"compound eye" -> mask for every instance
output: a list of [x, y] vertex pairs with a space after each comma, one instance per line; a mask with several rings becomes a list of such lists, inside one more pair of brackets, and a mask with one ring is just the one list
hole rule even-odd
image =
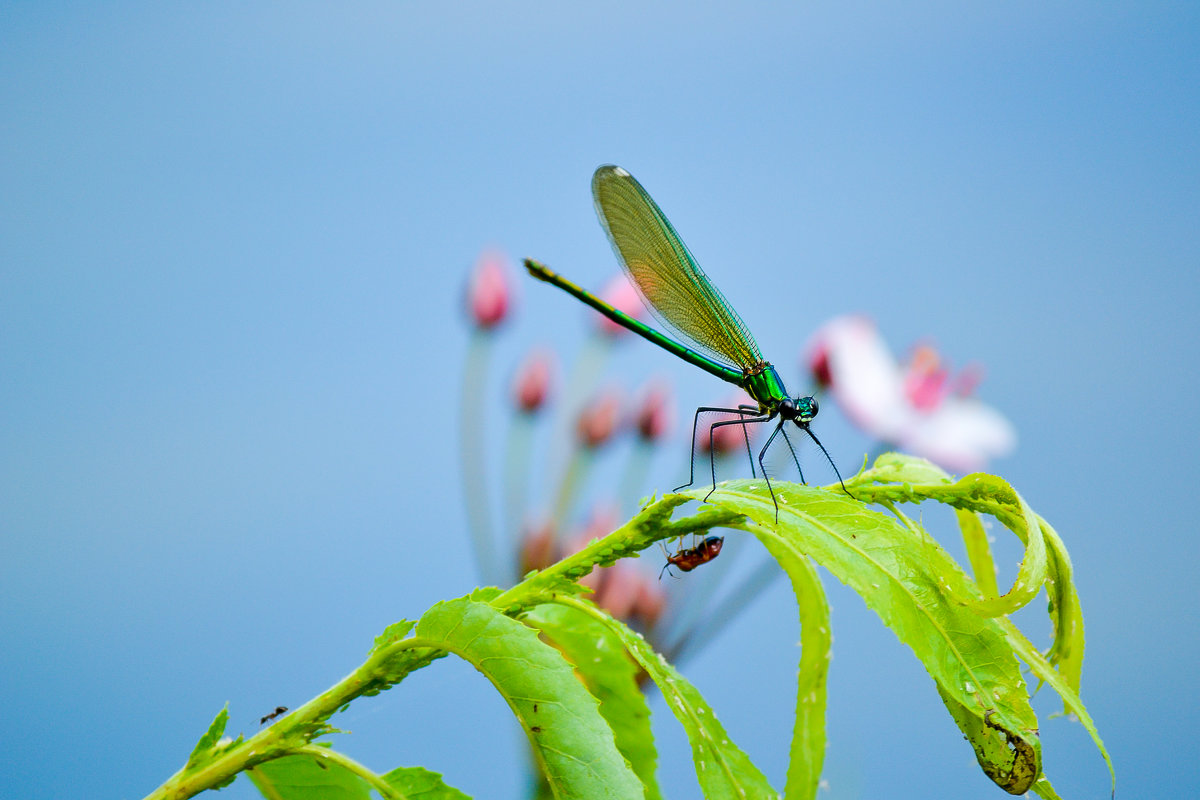
[[812, 420], [818, 413], [819, 409], [819, 405], [815, 397], [807, 397], [803, 398], [798, 398], [796, 402], [798, 421], [806, 423]]

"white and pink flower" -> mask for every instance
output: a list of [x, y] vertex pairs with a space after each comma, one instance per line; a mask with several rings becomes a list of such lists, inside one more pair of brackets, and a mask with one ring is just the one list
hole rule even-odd
[[1015, 448], [1016, 432], [1009, 420], [993, 408], [970, 396], [980, 380], [979, 367], [968, 367], [953, 379], [935, 349], [926, 343], [917, 346], [907, 364], [898, 362], [869, 318], [849, 314], [829, 321], [816, 332], [807, 349], [808, 367], [819, 384], [829, 388], [841, 408], [858, 427], [884, 443], [929, 459], [949, 470], [962, 473], [982, 470], [990, 459], [1010, 453]]

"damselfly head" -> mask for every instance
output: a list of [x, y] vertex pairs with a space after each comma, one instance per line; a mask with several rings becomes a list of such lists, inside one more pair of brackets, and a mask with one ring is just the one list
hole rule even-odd
[[819, 405], [815, 397], [810, 396], [808, 397], [799, 397], [794, 399], [795, 413], [794, 420], [799, 425], [805, 425], [818, 415]]

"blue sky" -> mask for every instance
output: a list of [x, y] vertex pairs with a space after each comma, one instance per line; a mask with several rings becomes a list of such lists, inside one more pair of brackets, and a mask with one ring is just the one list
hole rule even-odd
[[[0, 5], [0, 453], [0, 682], [10, 721], [3, 795], [141, 797], [178, 767], [216, 710], [229, 701], [235, 730], [251, 731], [276, 704], [296, 706], [353, 668], [383, 626], [475, 585], [456, 473], [458, 396], [468, 333], [459, 307], [465, 273], [484, 247], [543, 260], [585, 285], [600, 285], [615, 269], [587, 189], [599, 163], [622, 164], [647, 186], [786, 377], [796, 380], [803, 341], [823, 320], [846, 311], [870, 314], [897, 350], [931, 337], [954, 364], [984, 363], [983, 397], [1015, 421], [1019, 450], [994, 465], [1061, 533], [1073, 556], [1089, 634], [1083, 695], [1116, 761], [1123, 796], [1177, 797], [1200, 784], [1188, 726], [1197, 703], [1194, 524], [1200, 227], [1200, 12], [1188, 3], [1010, 3], [995, 7], [932, 2], [881, 9], [871, 4], [571, 6], [249, 4], [238, 6], [19, 4]], [[828, 798], [995, 797], [920, 667], [854, 596], [829, 579], [835, 638], [829, 718]], [[473, 669], [444, 660], [388, 694], [352, 705], [340, 746], [369, 766], [426, 765], [475, 797], [521, 796], [524, 760], [514, 723]], [[686, 669], [736, 740], [782, 786], [796, 663], [794, 605], [779, 581]], [[507, 420], [504, 392], [510, 369], [533, 344], [549, 342], [569, 362], [583, 342], [587, 319], [570, 299], [522, 279], [516, 317], [498, 339], [491, 373], [477, 376], [496, 455]], [[1048, 773], [1065, 798], [1107, 796], [1107, 773], [1083, 731], [1038, 697]], [[681, 415], [725, 396], [713, 379], [640, 342], [614, 352], [606, 379], [631, 391], [652, 375], [671, 381]], [[695, 795], [686, 743], [657, 703], [662, 781], [675, 798]], [[873, 445], [828, 404], [818, 430], [837, 462], [850, 471]], [[648, 493], [678, 484], [685, 447], [681, 431], [657, 458]]]

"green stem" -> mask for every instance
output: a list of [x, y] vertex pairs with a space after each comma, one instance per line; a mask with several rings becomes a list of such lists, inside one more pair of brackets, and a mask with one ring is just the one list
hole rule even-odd
[[310, 740], [330, 731], [326, 721], [343, 706], [365, 694], [374, 694], [389, 688], [410, 672], [445, 654], [429, 646], [409, 651], [410, 639], [375, 652], [357, 669], [336, 684], [292, 712], [283, 720], [249, 739], [194, 771], [179, 771], [144, 800], [181, 800], [225, 782], [244, 770], [308, 746]]
[[561, 535], [569, 519], [579, 487], [588, 473], [593, 462], [593, 450], [577, 442], [570, 455], [567, 466], [559, 485], [552, 514], [553, 528], [555, 535]]
[[570, 453], [563, 449], [573, 447], [576, 439], [572, 428], [588, 397], [594, 392], [606, 360], [612, 349], [612, 343], [609, 338], [597, 334], [587, 338], [579, 355], [573, 362], [570, 374], [564, 385], [565, 389], [563, 400], [558, 404], [553, 424], [548, 466], [552, 470], [561, 470]]
[[[502, 550], [511, 554], [517, 550], [515, 543], [519, 542], [523, 533], [528, 505], [528, 480], [530, 473], [530, 458], [533, 427], [533, 414], [519, 411], [512, 419], [505, 445], [504, 471], [503, 476], [505, 508], [505, 529], [501, 535], [506, 545]], [[516, 568], [511, 560], [505, 567], [506, 574], [512, 575]]]
[[596, 566], [609, 566], [621, 558], [642, 550], [658, 541], [692, 533], [706, 532], [712, 528], [727, 526], [744, 519], [743, 515], [714, 507], [701, 508], [694, 516], [671, 522], [672, 509], [692, 499], [683, 495], [669, 495], [649, 505], [640, 513], [605, 537], [592, 542], [574, 554], [535, 574], [498, 596], [490, 603], [494, 608], [510, 615], [518, 613], [527, 605], [545, 602], [548, 595], [588, 574]]
[[[445, 650], [427, 645], [425, 641], [414, 637], [396, 642], [372, 652], [363, 664], [333, 686], [295, 710], [282, 720], [192, 771], [181, 770], [148, 795], [145, 800], [181, 800], [222, 784], [252, 766], [298, 751], [307, 752], [311, 740], [332, 731], [327, 721], [344, 706], [361, 696], [377, 694], [392, 687], [414, 671], [447, 654]], [[597, 565], [605, 566], [663, 539], [727, 525], [743, 519], [743, 515], [717, 508], [703, 508], [696, 515], [671, 522], [672, 510], [691, 499], [683, 495], [671, 495], [651, 505], [616, 530], [556, 564], [533, 575], [497, 596], [490, 604], [511, 617], [563, 590]]]
[[484, 585], [500, 581], [488, 508], [486, 485], [486, 467], [481, 450], [481, 443], [484, 439], [484, 409], [481, 387], [485, 385], [490, 352], [491, 337], [487, 331], [476, 328], [472, 333], [465, 362], [460, 409], [460, 449], [461, 471], [469, 529], [478, 573]]
[[654, 446], [641, 437], [637, 437], [630, 452], [619, 486], [618, 497], [626, 513], [634, 507], [640, 494], [644, 489], [651, 459], [655, 451]]

